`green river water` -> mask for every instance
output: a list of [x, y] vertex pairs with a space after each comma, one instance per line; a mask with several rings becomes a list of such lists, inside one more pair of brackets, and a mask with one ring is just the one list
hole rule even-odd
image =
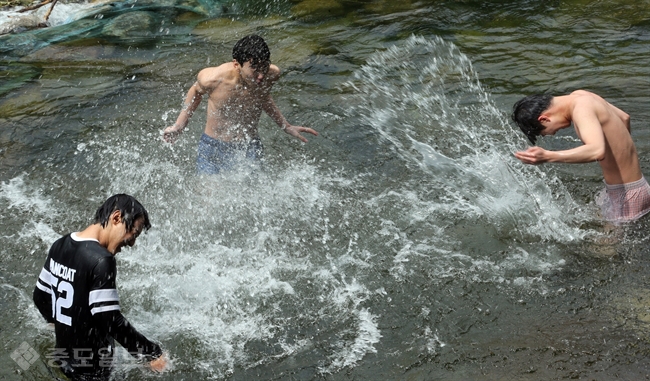
[[[63, 234], [85, 228], [102, 200], [121, 191], [136, 196], [149, 211], [154, 227], [118, 256], [118, 288], [124, 315], [145, 335], [161, 342], [171, 357], [171, 370], [154, 376], [121, 350], [114, 379], [142, 380], [642, 380], [650, 378], [650, 256], [647, 219], [612, 228], [599, 219], [593, 196], [604, 186], [598, 164], [523, 166], [511, 154], [528, 143], [508, 118], [513, 103], [525, 95], [541, 92], [561, 94], [580, 88], [596, 92], [632, 116], [631, 126], [644, 173], [650, 173], [650, 1], [473, 1], [469, 0], [413, 1], [138, 1], [56, 5], [51, 27], [0, 35], [0, 380], [51, 380], [56, 374], [48, 365], [54, 335], [32, 304], [31, 293], [50, 244]], [[261, 172], [240, 171], [201, 179], [195, 173], [196, 146], [205, 122], [205, 102], [198, 110], [181, 140], [172, 146], [161, 141], [162, 130], [176, 119], [186, 92], [201, 68], [230, 60], [233, 43], [250, 32], [263, 35], [271, 50], [271, 59], [284, 72], [272, 91], [276, 103], [290, 122], [314, 128], [320, 135], [303, 144], [285, 134], [265, 115], [259, 128], [266, 155]], [[570, 129], [538, 142], [547, 149], [563, 149], [581, 144]]]

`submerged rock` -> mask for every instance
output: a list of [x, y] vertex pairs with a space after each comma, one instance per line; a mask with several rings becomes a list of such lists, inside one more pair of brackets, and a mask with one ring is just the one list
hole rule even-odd
[[37, 86], [29, 86], [28, 88], [23, 86], [20, 92], [12, 93], [12, 96], [4, 97], [0, 100], [0, 114], [5, 118], [10, 119], [14, 117], [18, 117], [23, 114], [25, 109], [29, 109], [43, 111], [47, 106], [43, 104], [46, 95], [43, 93], [41, 88]]
[[249, 20], [245, 22], [223, 18], [209, 20], [201, 23], [194, 29], [193, 34], [204, 36], [208, 39], [224, 47], [213, 53], [214, 61], [210, 64], [215, 65], [232, 60], [232, 47], [237, 40], [249, 34], [258, 33], [262, 35], [269, 45], [271, 52], [271, 62], [278, 65], [283, 70], [290, 66], [303, 64], [312, 55], [321, 52], [322, 48], [320, 42], [323, 31], [318, 28], [306, 28], [297, 35], [289, 36], [280, 25], [289, 20], [281, 17], [268, 17], [263, 19]]
[[339, 1], [333, 0], [305, 0], [291, 8], [291, 12], [295, 17], [312, 21], [324, 18], [341, 16], [346, 13], [346, 9]]
[[0, 76], [4, 79], [0, 84], [0, 96], [10, 92], [20, 87], [36, 78], [40, 75], [40, 70], [30, 65], [11, 64], [6, 66], [0, 66]]
[[[107, 27], [107, 34], [116, 37], [125, 37], [135, 33], [138, 28], [143, 27], [148, 32], [151, 27], [150, 22], [160, 12], [160, 17], [173, 16], [177, 13], [184, 12], [213, 17], [222, 12], [222, 7], [217, 1], [179, 0], [150, 0], [128, 1], [96, 0], [85, 1], [81, 0], [59, 0], [54, 6], [47, 4], [36, 9], [20, 12], [25, 9], [24, 5], [33, 5], [39, 2], [27, 1], [28, 4], [19, 4], [11, 2], [13, 6], [0, 9], [0, 34], [19, 33], [43, 27], [54, 27], [87, 18], [95, 18], [99, 20], [105, 17], [111, 18], [117, 15], [113, 25]], [[144, 18], [123, 16], [126, 13], [149, 12], [148, 15], [138, 14]], [[46, 18], [51, 8], [52, 12], [46, 20]], [[8, 3], [0, 0], [0, 5]]]
[[204, 36], [213, 41], [233, 43], [246, 35], [254, 33], [261, 28], [269, 28], [287, 20], [279, 17], [266, 17], [266, 18], [244, 21], [233, 20], [229, 18], [218, 18], [205, 21], [197, 25], [193, 32], [194, 34]]
[[412, 9], [413, 6], [411, 0], [402, 0], [398, 1], [388, 0], [379, 0], [377, 1], [369, 2], [363, 6], [368, 11], [375, 13], [382, 14], [389, 14], [406, 11]]
[[125, 38], [137, 36], [138, 37], [145, 37], [151, 35], [157, 23], [156, 18], [151, 12], [139, 11], [125, 13], [108, 21], [101, 31], [104, 36], [112, 37]]

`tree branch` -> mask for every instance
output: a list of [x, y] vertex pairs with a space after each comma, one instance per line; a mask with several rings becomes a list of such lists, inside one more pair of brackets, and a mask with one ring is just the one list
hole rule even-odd
[[46, 14], [44, 20], [47, 21], [52, 11], [58, 0], [53, 0], [52, 4], [50, 8]]
[[[23, 8], [23, 9], [17, 11], [17, 12], [22, 13], [32, 10], [37, 9], [52, 2], [54, 0], [43, 0], [41, 3], [31, 6]], [[53, 2], [56, 3], [56, 1]]]

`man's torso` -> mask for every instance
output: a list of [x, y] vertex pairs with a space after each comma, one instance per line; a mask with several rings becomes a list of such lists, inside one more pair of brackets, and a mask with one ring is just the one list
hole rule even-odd
[[[642, 176], [637, 154], [635, 146], [624, 119], [627, 115], [621, 110], [612, 105], [598, 95], [585, 91], [580, 90], [571, 94], [583, 99], [576, 102], [579, 105], [587, 104], [583, 107], [593, 107], [602, 128], [606, 145], [605, 158], [599, 162], [602, 169], [606, 184], [617, 184], [630, 183], [639, 180]], [[577, 126], [575, 131], [579, 134], [579, 126]]]
[[258, 137], [258, 123], [265, 103], [268, 99], [272, 83], [271, 79], [260, 85], [247, 84], [243, 81], [238, 70], [234, 68], [233, 63], [226, 63], [218, 67], [204, 69], [199, 73], [198, 82], [202, 89], [207, 92], [208, 97], [207, 116], [205, 132], [208, 136], [225, 142], [236, 141], [246, 141]]
[[87, 367], [89, 371], [98, 365], [97, 352], [104, 351], [106, 356], [111, 357], [112, 339], [104, 332], [100, 332], [94, 324], [89, 299], [98, 278], [104, 278], [114, 287], [115, 272], [111, 270], [107, 273], [97, 274], [94, 270], [99, 261], [111, 261], [109, 268], [115, 269], [113, 256], [94, 240], [75, 240], [68, 234], [53, 244], [43, 269], [46, 273], [49, 272], [52, 291], [52, 312], [55, 320], [56, 344], [56, 355], [60, 361], [73, 362], [76, 366]]

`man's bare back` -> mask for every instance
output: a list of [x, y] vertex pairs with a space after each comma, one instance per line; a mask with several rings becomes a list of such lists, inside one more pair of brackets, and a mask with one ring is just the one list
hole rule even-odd
[[582, 90], [578, 90], [569, 95], [575, 98], [572, 117], [577, 136], [582, 140], [584, 133], [580, 119], [587, 118], [585, 123], [589, 123], [589, 113], [594, 113], [600, 125], [605, 141], [605, 151], [603, 159], [599, 163], [602, 169], [605, 181], [609, 184], [620, 184], [629, 183], [639, 180], [642, 176], [641, 170], [636, 149], [630, 133], [630, 119], [629, 115], [611, 104], [596, 94]]

